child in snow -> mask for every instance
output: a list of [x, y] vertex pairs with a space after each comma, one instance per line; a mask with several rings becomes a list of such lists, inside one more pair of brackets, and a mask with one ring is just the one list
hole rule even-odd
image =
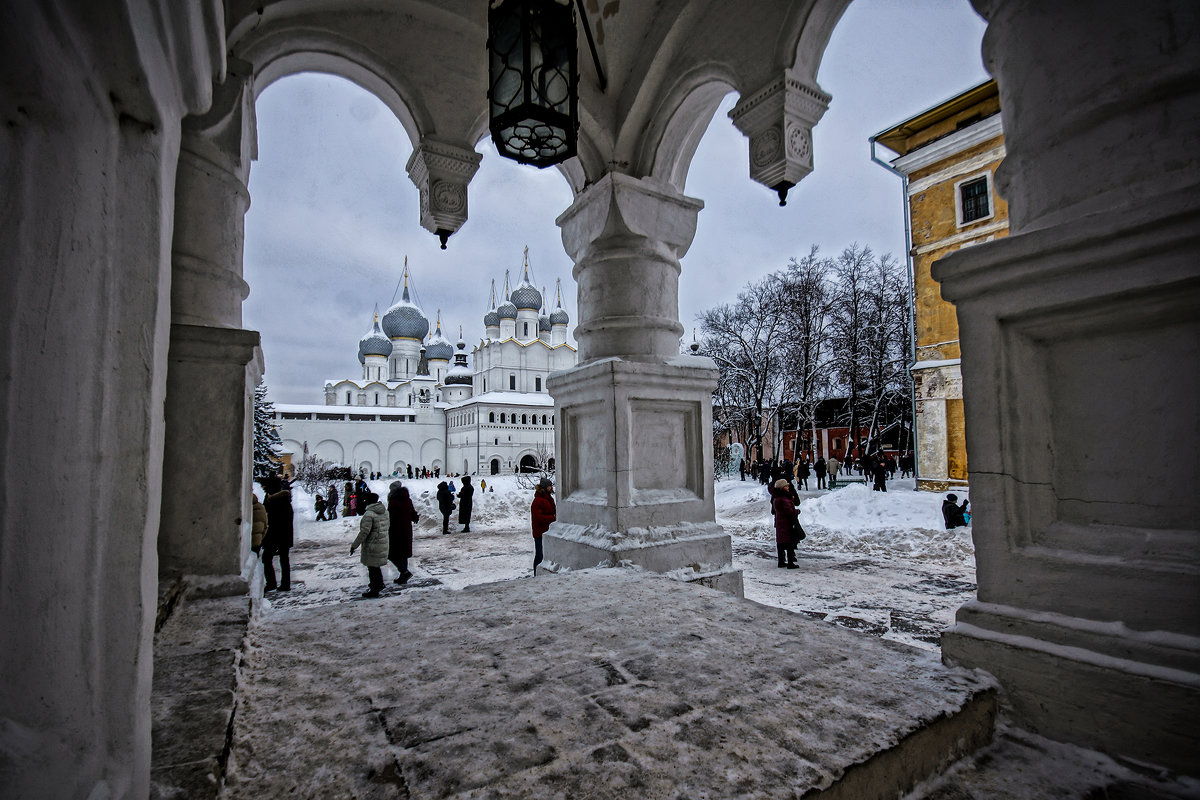
[[966, 514], [969, 503], [969, 499], [964, 499], [960, 506], [957, 502], [957, 496], [952, 493], [947, 495], [942, 505], [942, 511], [946, 529], [951, 529], [966, 526], [967, 522]]
[[389, 517], [385, 506], [380, 502], [377, 494], [367, 493], [363, 498], [365, 507], [360, 524], [360, 530], [350, 549], [352, 555], [358, 547], [362, 544], [361, 563], [368, 568], [369, 580], [368, 590], [362, 594], [363, 598], [378, 598], [383, 587], [382, 567], [388, 560], [390, 542], [389, 535]]
[[321, 494], [316, 494], [314, 506], [316, 513], [315, 521], [322, 521], [326, 519], [325, 515], [325, 511], [327, 504], [324, 498]]

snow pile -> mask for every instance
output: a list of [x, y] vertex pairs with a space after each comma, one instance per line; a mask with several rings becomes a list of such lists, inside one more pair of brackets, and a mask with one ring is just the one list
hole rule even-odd
[[945, 530], [941, 513], [942, 493], [907, 491], [876, 492], [863, 485], [854, 484], [801, 502], [801, 521], [809, 535], [806, 546], [817, 546], [868, 555], [888, 555], [941, 564], [974, 564], [974, 550], [969, 528]]
[[[801, 522], [809, 536], [801, 547], [872, 556], [905, 558], [923, 562], [951, 565], [974, 565], [974, 550], [969, 529], [945, 530], [940, 507], [945, 494], [913, 491], [913, 480], [893, 481], [888, 492], [875, 492], [863, 484], [846, 485], [832, 491], [801, 491]], [[774, 542], [774, 524], [766, 487], [750, 481], [724, 481], [716, 484], [717, 521], [733, 535], [761, 541]], [[957, 493], [965, 497], [966, 490]]]

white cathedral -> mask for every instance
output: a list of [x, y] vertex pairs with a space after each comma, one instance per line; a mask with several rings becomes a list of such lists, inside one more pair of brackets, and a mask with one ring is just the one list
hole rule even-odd
[[433, 335], [425, 312], [411, 301], [405, 265], [403, 297], [380, 317], [376, 314], [371, 330], [359, 340], [358, 359], [362, 368], [361, 377], [325, 381], [323, 405], [275, 404], [275, 414], [285, 458], [296, 464], [306, 452], [359, 471], [401, 475], [423, 467], [453, 474], [494, 475], [554, 466], [554, 405], [545, 385], [551, 372], [576, 366], [576, 350], [567, 340], [568, 314], [562, 309], [561, 286], [556, 287], [556, 308], [547, 314], [543, 294], [530, 283], [527, 253], [521, 283], [510, 292], [507, 274], [501, 303], [497, 305], [493, 281], [490, 310], [484, 315], [485, 336], [471, 352], [473, 366], [469, 366], [461, 328], [456, 346], [443, 335], [439, 314]]

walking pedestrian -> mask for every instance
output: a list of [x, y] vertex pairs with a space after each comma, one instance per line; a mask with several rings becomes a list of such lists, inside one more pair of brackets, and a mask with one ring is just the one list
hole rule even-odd
[[474, 487], [471, 484], [471, 479], [469, 475], [462, 476], [463, 485], [458, 494], [459, 504], [459, 521], [463, 526], [462, 533], [470, 532], [470, 524], [472, 511]]
[[822, 455], [816, 461], [813, 468], [817, 481], [817, 490], [827, 488], [826, 483], [826, 477], [828, 470], [827, 463]]
[[553, 485], [549, 478], [542, 478], [535, 490], [534, 498], [531, 504], [531, 521], [532, 533], [535, 544], [535, 553], [533, 565], [534, 576], [538, 565], [543, 559], [542, 535], [556, 519], [556, 507], [553, 497]]
[[455, 509], [454, 496], [444, 480], [437, 485], [437, 497], [439, 508], [443, 518], [443, 529], [442, 533], [446, 535], [450, 534], [449, 527], [449, 520], [451, 515]]
[[327, 505], [326, 501], [320, 493], [315, 496], [314, 509], [316, 513], [315, 520], [318, 521], [323, 521], [326, 519], [325, 512]]
[[399, 574], [394, 583], [404, 585], [412, 575], [408, 568], [408, 559], [412, 557], [413, 543], [413, 525], [419, 521], [419, 516], [415, 510], [408, 489], [402, 486], [401, 481], [395, 481], [390, 486], [387, 502], [389, 521], [389, 546], [388, 559], [397, 567]]
[[841, 463], [836, 457], [831, 455], [827, 462], [828, 472], [828, 488], [832, 490], [836, 488], [838, 475], [841, 467]]
[[[290, 565], [289, 552], [293, 544], [293, 510], [290, 491], [282, 486], [281, 480], [277, 477], [264, 478], [263, 486], [265, 494], [263, 504], [267, 517], [267, 526], [262, 543], [262, 556], [264, 568], [265, 587], [266, 591], [290, 591]], [[279, 559], [280, 571], [278, 584], [273, 562], [277, 555]]]
[[798, 461], [795, 467], [795, 473], [797, 484], [802, 485], [806, 492], [809, 488], [807, 483], [810, 475], [810, 466], [806, 458]]
[[361, 595], [365, 598], [378, 598], [383, 587], [382, 566], [387, 563], [389, 547], [389, 529], [390, 525], [387, 511], [377, 494], [368, 492], [363, 497], [365, 507], [359, 526], [359, 532], [350, 549], [351, 556], [361, 544], [362, 550], [360, 557], [361, 563], [368, 568], [369, 582], [368, 590]]

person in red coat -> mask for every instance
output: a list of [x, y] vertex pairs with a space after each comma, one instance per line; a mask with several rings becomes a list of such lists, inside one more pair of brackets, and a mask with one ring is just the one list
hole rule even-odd
[[408, 560], [412, 555], [413, 537], [413, 524], [420, 520], [413, 505], [409, 492], [398, 480], [391, 484], [387, 500], [387, 508], [389, 516], [389, 547], [388, 560], [392, 561], [399, 571], [399, 575], [395, 580], [395, 584], [404, 585], [412, 575], [407, 566]]
[[788, 483], [783, 478], [774, 483], [772, 491], [772, 511], [774, 515], [779, 568], [798, 569], [795, 553], [797, 541], [794, 531], [798, 518], [798, 510]]
[[532, 533], [535, 543], [534, 572], [535, 576], [538, 564], [543, 561], [542, 535], [556, 519], [556, 506], [552, 495], [553, 491], [553, 483], [547, 478], [542, 478], [535, 490], [535, 495], [531, 505], [531, 515]]

